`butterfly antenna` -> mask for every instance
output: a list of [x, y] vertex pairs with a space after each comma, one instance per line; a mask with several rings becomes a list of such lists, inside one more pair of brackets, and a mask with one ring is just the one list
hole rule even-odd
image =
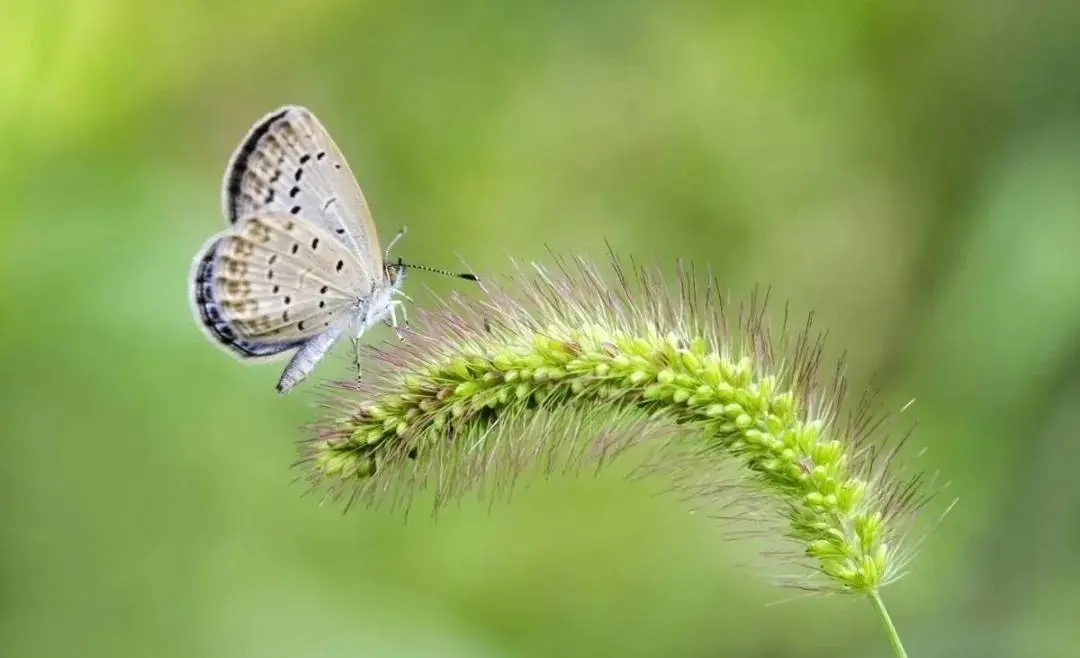
[[[472, 281], [479, 281], [478, 277], [471, 273], [458, 273], [447, 270], [418, 265], [407, 264], [399, 257], [397, 261], [396, 266], [400, 268], [407, 268], [421, 270], [461, 279]], [[389, 261], [389, 253], [398, 240], [407, 232], [407, 226], [402, 226], [395, 235], [389, 242], [384, 253], [384, 261]]]
[[472, 281], [479, 281], [479, 279], [475, 274], [469, 273], [460, 273], [442, 269], [425, 266], [404, 263], [401, 258], [398, 258], [397, 265], [399, 267], [413, 269], [435, 273], [451, 277]]

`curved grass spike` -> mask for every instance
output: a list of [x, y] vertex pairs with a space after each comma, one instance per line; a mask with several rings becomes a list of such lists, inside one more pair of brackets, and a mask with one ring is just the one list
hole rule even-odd
[[[800, 332], [782, 328], [775, 340], [766, 320], [766, 300], [755, 297], [732, 318], [712, 274], [680, 266], [674, 291], [657, 271], [610, 256], [610, 281], [584, 259], [556, 259], [556, 268], [517, 265], [503, 285], [484, 283], [478, 299], [454, 295], [419, 315], [407, 343], [390, 342], [369, 350], [365, 381], [333, 384], [325, 396], [326, 414], [304, 449], [308, 480], [354, 502], [406, 504], [423, 489], [434, 489], [436, 508], [471, 492], [506, 493], [531, 466], [546, 472], [603, 465], [632, 447], [647, 447], [650, 453], [635, 473], [664, 473], [687, 498], [705, 506], [723, 505], [723, 517], [759, 525], [770, 517], [794, 548], [786, 557], [808, 568], [786, 583], [803, 589], [863, 593], [879, 604], [878, 589], [900, 577], [914, 552], [909, 530], [928, 498], [921, 476], [902, 478], [895, 458], [900, 441], [887, 450], [870, 440], [882, 426], [864, 403], [844, 421], [838, 410], [845, 386], [841, 367], [826, 381], [819, 375], [823, 342], [808, 322]], [[740, 475], [718, 472], [735, 464]]]

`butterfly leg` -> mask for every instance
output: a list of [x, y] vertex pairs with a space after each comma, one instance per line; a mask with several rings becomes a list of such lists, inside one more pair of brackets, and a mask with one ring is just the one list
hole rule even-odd
[[[393, 329], [398, 338], [402, 343], [406, 342], [406, 337], [400, 327], [403, 325], [406, 330], [408, 329], [408, 322], [407, 315], [404, 304], [401, 301], [395, 300], [391, 302], [390, 311], [390, 317], [383, 321], [386, 325]], [[397, 313], [399, 309], [402, 317], [402, 323], [399, 325]]]
[[351, 337], [354, 359], [354, 365], [356, 372], [356, 380], [358, 384], [362, 381], [362, 375], [360, 359], [360, 336], [355, 336]]
[[[394, 314], [394, 310], [396, 309], [400, 310], [402, 318], [402, 323], [405, 329], [409, 330], [409, 322], [405, 303], [399, 300], [395, 300], [392, 304], [392, 315]], [[398, 295], [410, 303], [415, 303], [413, 299], [404, 293], [399, 291]], [[396, 315], [394, 315], [395, 321], [396, 324]]]
[[397, 338], [403, 343], [407, 342], [406, 335], [402, 332], [401, 328], [396, 325], [390, 320], [385, 320], [384, 324], [389, 327], [394, 331]]
[[391, 250], [395, 245], [404, 235], [407, 231], [407, 226], [402, 226], [397, 232], [394, 236], [389, 242], [384, 252], [384, 260], [389, 262], [389, 254]]

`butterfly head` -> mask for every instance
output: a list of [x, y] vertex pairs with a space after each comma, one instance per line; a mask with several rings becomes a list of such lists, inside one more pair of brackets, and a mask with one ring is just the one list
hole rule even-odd
[[404, 282], [406, 275], [407, 265], [403, 263], [400, 257], [397, 262], [384, 264], [384, 276], [386, 281], [391, 287], [396, 288], [400, 287]]

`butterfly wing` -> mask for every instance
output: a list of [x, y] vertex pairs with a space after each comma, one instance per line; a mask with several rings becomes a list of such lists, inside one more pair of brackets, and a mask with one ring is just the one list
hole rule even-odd
[[302, 340], [292, 341], [252, 340], [238, 334], [226, 316], [221, 304], [215, 283], [215, 269], [217, 258], [217, 249], [222, 238], [216, 235], [200, 252], [196, 259], [191, 278], [192, 299], [196, 317], [200, 325], [212, 340], [240, 358], [252, 360], [272, 360], [303, 344]]
[[224, 181], [223, 212], [231, 225], [252, 214], [277, 213], [305, 218], [327, 231], [356, 254], [356, 258], [368, 277], [375, 278], [381, 275], [383, 263], [377, 232], [364, 196], [343, 155], [319, 120], [308, 109], [297, 106], [285, 106], [269, 114], [254, 125], [233, 155], [227, 167]]
[[209, 241], [196, 258], [192, 274], [191, 291], [196, 316], [211, 338], [237, 356], [245, 359], [273, 357], [297, 347], [335, 327], [352, 313], [357, 299], [370, 294], [372, 281], [353, 253], [329, 232], [314, 224], [292, 216], [268, 213], [249, 216]]

